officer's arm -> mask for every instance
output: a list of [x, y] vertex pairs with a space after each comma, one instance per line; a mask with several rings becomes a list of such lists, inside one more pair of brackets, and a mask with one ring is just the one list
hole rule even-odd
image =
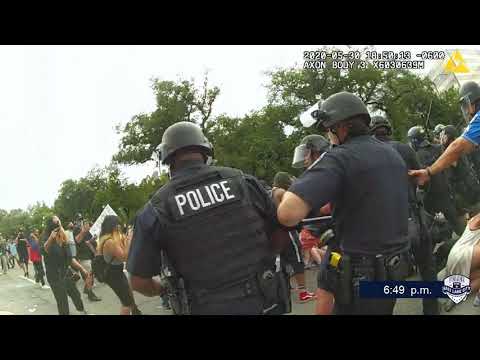
[[138, 292], [145, 296], [149, 297], [160, 296], [164, 294], [165, 288], [161, 284], [159, 280], [151, 278], [145, 278], [133, 275], [130, 278], [130, 283], [133, 290]]
[[286, 226], [294, 226], [302, 220], [307, 217], [308, 213], [311, 211], [311, 207], [305, 201], [295, 194], [287, 191], [284, 195], [282, 201], [279, 206], [277, 212], [278, 219], [280, 223]]
[[146, 296], [156, 296], [163, 294], [163, 288], [158, 280], [152, 278], [160, 273], [161, 269], [161, 264], [160, 255], [162, 247], [161, 240], [161, 229], [153, 207], [149, 203], [137, 217], [135, 223], [134, 231], [127, 262], [127, 270], [130, 274], [130, 282], [132, 289]]
[[277, 210], [277, 216], [280, 223], [286, 226], [295, 226], [308, 215], [311, 211], [315, 214], [320, 214], [320, 209], [328, 203], [334, 203], [343, 185], [344, 170], [335, 156], [327, 153], [321, 161], [307, 171], [299, 178], [295, 181], [284, 196]]

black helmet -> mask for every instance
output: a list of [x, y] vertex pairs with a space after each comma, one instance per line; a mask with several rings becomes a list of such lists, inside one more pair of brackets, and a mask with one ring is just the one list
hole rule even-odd
[[172, 155], [177, 151], [183, 148], [192, 147], [198, 147], [208, 156], [213, 156], [213, 147], [203, 133], [200, 127], [192, 122], [182, 121], [174, 124], [167, 128], [163, 134], [162, 142], [159, 148], [161, 162], [166, 165], [170, 160]]
[[297, 168], [302, 168], [304, 163], [304, 159], [310, 149], [320, 153], [327, 151], [330, 146], [330, 142], [321, 135], [308, 135], [302, 139], [300, 145], [295, 148], [294, 157], [292, 163], [292, 167]]
[[445, 134], [451, 140], [453, 140], [458, 137], [459, 134], [458, 133], [456, 128], [452, 125], [447, 125], [449, 126], [445, 126], [443, 130], [443, 134]]
[[438, 136], [439, 136], [441, 132], [445, 129], [446, 126], [442, 124], [437, 124], [434, 129], [433, 131], [433, 135]]
[[300, 120], [305, 127], [309, 127], [315, 124], [327, 129], [342, 121], [358, 115], [363, 115], [366, 123], [368, 127], [370, 123], [370, 116], [367, 108], [361, 99], [357, 96], [351, 93], [343, 91], [332, 95], [322, 102], [318, 102], [300, 116]]
[[470, 104], [475, 104], [480, 98], [480, 87], [477, 83], [473, 81], [465, 82], [461, 87], [459, 91], [459, 100], [461, 105], [461, 109], [464, 117], [467, 120], [469, 120], [468, 108]]
[[415, 126], [411, 128], [410, 128], [407, 133], [407, 137], [410, 142], [415, 149], [428, 143], [425, 130], [422, 126]]
[[381, 116], [373, 116], [370, 125], [370, 129], [372, 134], [379, 128], [383, 127], [387, 129], [388, 131], [388, 135], [391, 135], [392, 131], [392, 128], [390, 123], [385, 117]]
[[273, 182], [273, 186], [287, 190], [291, 185], [292, 184], [294, 179], [291, 175], [286, 172], [278, 172], [274, 177]]

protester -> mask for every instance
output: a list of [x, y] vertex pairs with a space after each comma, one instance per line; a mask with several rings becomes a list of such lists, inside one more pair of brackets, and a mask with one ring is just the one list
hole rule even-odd
[[302, 248], [304, 255], [305, 268], [307, 269], [312, 267], [316, 265], [321, 265], [322, 257], [326, 254], [326, 249], [321, 246], [320, 237], [319, 239], [320, 234], [315, 233], [316, 227], [306, 225], [308, 226], [304, 226], [300, 233], [300, 241], [302, 245]]
[[[69, 269], [70, 264], [79, 265], [72, 260], [67, 251], [67, 237], [57, 216], [55, 216], [47, 220], [47, 225], [43, 235], [42, 240], [47, 280], [48, 280], [56, 301], [59, 315], [69, 315], [68, 295], [72, 300], [78, 312], [86, 314], [86, 312], [79, 292], [75, 285], [73, 275]], [[87, 277], [87, 272], [83, 267], [76, 267]]]
[[100, 239], [98, 246], [98, 254], [103, 256], [105, 261], [108, 265], [105, 282], [115, 293], [121, 302], [120, 315], [141, 315], [140, 311], [135, 303], [134, 296], [124, 271], [124, 264], [128, 257], [131, 236], [126, 236], [121, 233], [118, 216], [110, 215], [105, 217], [101, 227]]
[[90, 301], [102, 301], [92, 290], [94, 279], [92, 272], [91, 262], [95, 255], [96, 250], [92, 241], [93, 237], [89, 230], [93, 224], [87, 221], [82, 221], [80, 213], [77, 217], [78, 224], [73, 228], [73, 233], [77, 247], [76, 252], [76, 258], [83, 268], [84, 268], [89, 272], [86, 278], [82, 278], [84, 282], [84, 286], [83, 293], [87, 295]]
[[0, 237], [0, 259], [1, 265], [3, 272], [3, 274], [7, 274], [8, 267], [7, 250], [7, 245], [6, 240]]
[[9, 245], [8, 243], [9, 255], [8, 262], [10, 266], [10, 267], [12, 270], [15, 266], [15, 262], [20, 266], [18, 258], [18, 254], [16, 249], [16, 245], [14, 240], [10, 240]]
[[30, 258], [33, 264], [35, 272], [35, 281], [37, 284], [41, 283], [42, 288], [49, 288], [45, 283], [45, 274], [43, 266], [42, 256], [40, 250], [39, 237], [39, 233], [36, 228], [30, 235]]
[[[477, 293], [474, 302], [474, 306], [480, 306], [480, 242], [480, 214], [474, 217], [469, 221], [463, 234], [454, 245], [451, 250], [448, 257], [447, 264], [445, 269], [447, 277], [451, 275], [462, 275], [470, 278], [471, 293]], [[445, 309], [447, 312], [454, 306], [454, 302], [447, 302]]]
[[24, 277], [29, 277], [28, 265], [29, 261], [28, 249], [27, 244], [27, 240], [25, 236], [24, 235], [23, 231], [20, 231], [17, 236], [15, 241], [16, 241], [17, 250], [19, 262], [20, 267], [21, 267], [24, 272]]

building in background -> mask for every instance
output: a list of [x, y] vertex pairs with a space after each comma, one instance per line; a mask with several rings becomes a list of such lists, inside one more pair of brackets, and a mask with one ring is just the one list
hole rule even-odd
[[447, 56], [444, 60], [435, 60], [430, 70], [427, 75], [432, 81], [435, 84], [438, 91], [444, 91], [454, 87], [459, 87], [464, 83], [468, 81], [473, 81], [480, 82], [480, 50], [463, 49], [451, 49], [445, 51]]

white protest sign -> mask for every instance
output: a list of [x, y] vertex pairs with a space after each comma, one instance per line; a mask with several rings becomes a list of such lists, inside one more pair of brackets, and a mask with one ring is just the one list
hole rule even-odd
[[89, 232], [90, 232], [92, 236], [96, 236], [98, 237], [100, 236], [101, 226], [106, 216], [111, 215], [117, 216], [117, 215], [114, 210], [109, 206], [111, 205], [107, 205], [103, 210], [99, 217], [97, 219], [94, 224], [90, 229]]

